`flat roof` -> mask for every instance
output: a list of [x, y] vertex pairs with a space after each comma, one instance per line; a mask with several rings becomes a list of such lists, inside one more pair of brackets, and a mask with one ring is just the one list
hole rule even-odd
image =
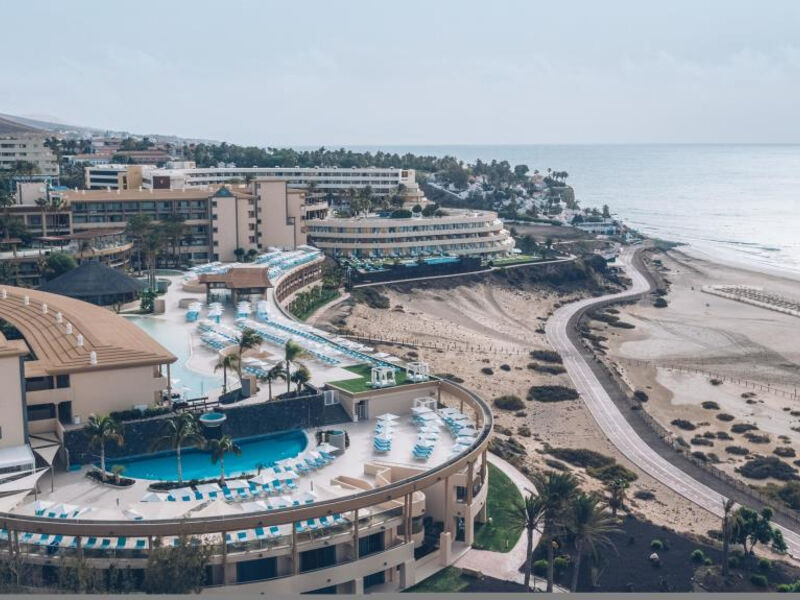
[[210, 283], [218, 283], [223, 284], [229, 289], [238, 289], [269, 288], [273, 286], [268, 276], [268, 267], [263, 266], [261, 267], [232, 267], [224, 273], [213, 273], [199, 274], [198, 281], [203, 284]]
[[[6, 289], [7, 297], [3, 299], [0, 291], [0, 318], [11, 324], [21, 333], [36, 358], [25, 363], [25, 375], [29, 377], [162, 364], [175, 362], [177, 358], [133, 323], [107, 309], [61, 295], [11, 286], [0, 286], [0, 290]], [[97, 356], [97, 366], [90, 365], [89, 356], [93, 350]], [[73, 325], [73, 335], [65, 334], [67, 321]], [[77, 346], [77, 334], [84, 336], [84, 346]], [[57, 312], [62, 313], [62, 323], [55, 322]], [[42, 304], [47, 304], [47, 313], [43, 312]], [[24, 303], [25, 296], [29, 297], [29, 305]]]

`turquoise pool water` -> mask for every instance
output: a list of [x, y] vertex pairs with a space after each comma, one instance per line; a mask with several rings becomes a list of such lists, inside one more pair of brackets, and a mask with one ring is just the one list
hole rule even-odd
[[222, 377], [205, 375], [196, 372], [186, 367], [186, 362], [190, 355], [190, 341], [187, 335], [188, 331], [183, 324], [174, 323], [154, 317], [135, 317], [130, 317], [132, 322], [142, 329], [178, 358], [178, 360], [170, 366], [171, 378], [180, 380], [173, 390], [183, 393], [183, 388], [188, 388], [188, 398], [195, 398], [207, 395], [210, 390], [222, 387]]
[[[278, 461], [296, 456], [305, 450], [307, 443], [306, 434], [301, 430], [294, 430], [270, 435], [238, 439], [237, 443], [242, 451], [242, 455], [227, 454], [224, 459], [226, 476], [232, 476], [247, 472], [256, 471], [260, 465], [266, 467]], [[151, 480], [177, 480], [177, 463], [174, 451], [167, 451], [145, 456], [134, 456], [121, 459], [107, 459], [107, 465], [121, 465], [125, 467], [124, 475], [128, 477]], [[182, 450], [181, 457], [183, 480], [217, 478], [220, 473], [220, 465], [212, 463], [209, 452], [195, 448]]]

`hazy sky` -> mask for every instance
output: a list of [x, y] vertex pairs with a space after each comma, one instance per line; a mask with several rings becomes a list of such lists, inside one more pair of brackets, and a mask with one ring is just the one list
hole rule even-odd
[[663, 142], [800, 142], [800, 1], [659, 1], [413, 1], [173, 1], [108, 2], [15, 0], [3, 2], [0, 41], [0, 113], [57, 117], [60, 121], [139, 132], [154, 132], [268, 145]]

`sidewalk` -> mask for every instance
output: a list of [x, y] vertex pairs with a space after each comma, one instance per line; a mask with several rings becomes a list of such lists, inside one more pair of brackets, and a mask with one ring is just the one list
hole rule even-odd
[[[524, 584], [524, 574], [520, 569], [526, 559], [527, 537], [523, 531], [514, 547], [508, 552], [504, 553], [471, 548], [460, 558], [454, 563], [455, 567], [464, 568], [495, 578]], [[517, 487], [523, 497], [535, 491], [532, 482], [512, 465], [493, 454], [488, 453], [489, 462], [508, 476]], [[537, 591], [546, 591], [546, 580], [532, 575], [531, 584]], [[533, 540], [534, 548], [538, 544], [541, 536], [540, 531], [535, 531]], [[554, 592], [565, 592], [565, 590], [555, 585]]]

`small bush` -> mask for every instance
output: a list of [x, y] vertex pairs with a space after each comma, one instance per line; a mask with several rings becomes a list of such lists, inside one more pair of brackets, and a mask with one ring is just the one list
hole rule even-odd
[[671, 424], [681, 429], [689, 431], [695, 430], [696, 426], [691, 422], [687, 420], [683, 419], [676, 419], [671, 422]]
[[717, 410], [720, 408], [719, 404], [713, 401], [705, 401], [701, 403], [701, 407], [705, 409], [712, 410]]
[[569, 467], [563, 463], [559, 461], [552, 459], [547, 458], [543, 461], [547, 466], [555, 470], [560, 472], [564, 472], [569, 471]]
[[766, 444], [771, 442], [769, 435], [765, 434], [746, 433], [744, 436], [747, 440], [754, 444]]
[[740, 560], [739, 557], [735, 556], [730, 556], [728, 559], [728, 564], [730, 568], [734, 569], [738, 568], [740, 564]]
[[493, 375], [494, 372], [492, 368], [488, 367], [485, 367], [481, 368], [481, 373], [485, 375]]
[[703, 452], [700, 451], [696, 451], [691, 453], [692, 457], [699, 460], [703, 462], [708, 462], [708, 456]]
[[709, 381], [709, 383], [713, 386], [718, 386], [722, 384], [724, 382], [720, 379], [716, 378], [711, 378]]
[[632, 482], [639, 478], [637, 474], [618, 463], [615, 463], [604, 467], [587, 469], [587, 474], [605, 483], [609, 483], [617, 481], [623, 481]]
[[770, 560], [765, 558], [761, 558], [758, 562], [758, 570], [763, 573], [769, 573], [772, 568], [772, 564]]
[[554, 375], [562, 374], [566, 372], [565, 368], [559, 365], [542, 365], [535, 363], [529, 363], [526, 368], [533, 370], [537, 372], [549, 374]]
[[714, 446], [713, 442], [705, 437], [695, 436], [690, 440], [690, 444], [697, 446]]
[[749, 450], [745, 447], [735, 446], [729, 446], [725, 448], [725, 451], [730, 454], [742, 456], [749, 454]]
[[666, 300], [662, 297], [658, 297], [654, 302], [654, 307], [659, 308], [664, 308], [668, 306], [668, 304]]
[[521, 410], [516, 412], [515, 413], [514, 417], [525, 417], [527, 413], [526, 412], [525, 410]]
[[506, 364], [502, 364], [499, 368], [504, 371], [509, 372], [507, 371], [511, 371], [511, 369], [510, 365]]
[[706, 559], [704, 552], [700, 549], [696, 549], [691, 552], [690, 557], [693, 562], [698, 563], [704, 563]]
[[733, 421], [735, 417], [734, 416], [727, 413], [720, 413], [715, 417], [719, 420], [725, 422]]
[[785, 447], [776, 447], [773, 451], [774, 454], [778, 456], [787, 458], [791, 458], [796, 456], [796, 451], [792, 447], [788, 447], [784, 446]]
[[768, 580], [764, 575], [760, 574], [752, 574], [750, 578], [751, 583], [757, 587], [764, 588], [768, 587]]
[[503, 395], [494, 399], [494, 406], [503, 410], [516, 411], [524, 408], [525, 406], [524, 402], [517, 396], [513, 395]]
[[528, 390], [527, 400], [535, 400], [541, 402], [557, 402], [569, 400], [573, 400], [579, 398], [578, 392], [574, 389], [569, 387], [558, 385], [544, 385], [540, 386], [533, 386]]
[[664, 545], [662, 541], [661, 540], [656, 538], [657, 539], [653, 539], [650, 543], [650, 548], [654, 550], [659, 550], [663, 549]]
[[568, 557], [562, 556], [557, 556], [554, 561], [554, 572], [558, 575], [564, 572], [570, 565], [570, 561]]
[[354, 300], [365, 304], [371, 308], [380, 309], [390, 309], [390, 301], [388, 297], [379, 293], [374, 287], [367, 287], [365, 288], [358, 288], [351, 290], [351, 296]]
[[751, 431], [758, 430], [758, 427], [756, 425], [744, 423], [735, 423], [731, 428], [731, 432], [739, 434], [745, 433]]
[[633, 395], [636, 400], [643, 403], [648, 401], [649, 399], [647, 393], [642, 390], [636, 390]]
[[530, 357], [544, 362], [555, 363], [563, 363], [561, 356], [557, 352], [549, 350], [535, 350], [530, 352]]
[[527, 425], [523, 425], [518, 428], [517, 433], [519, 435], [525, 437], [531, 437], [531, 431], [530, 429]]
[[733, 438], [732, 436], [725, 431], [717, 431], [716, 434], [717, 439], [724, 440], [732, 440]]
[[634, 493], [634, 498], [646, 501], [653, 500], [657, 497], [655, 495], [652, 491], [646, 490], [639, 490]]

